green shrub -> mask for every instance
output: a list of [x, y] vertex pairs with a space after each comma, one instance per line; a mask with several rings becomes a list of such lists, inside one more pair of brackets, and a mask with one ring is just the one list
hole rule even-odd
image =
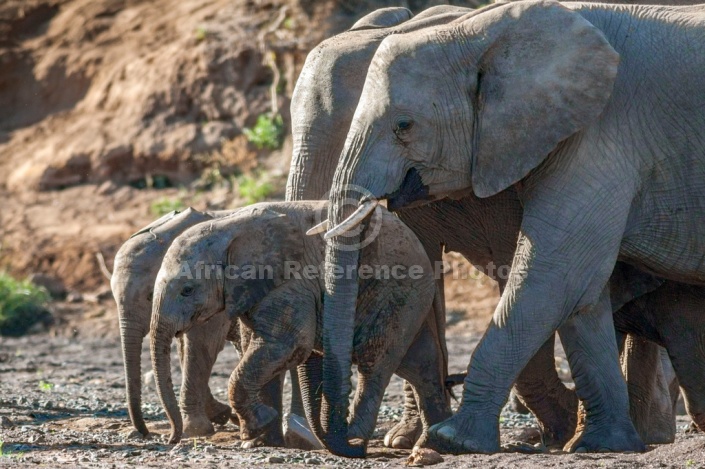
[[247, 204], [253, 204], [264, 200], [274, 192], [274, 188], [273, 184], [269, 182], [266, 176], [249, 176], [243, 175], [237, 179], [239, 196], [246, 200]]
[[195, 38], [197, 42], [200, 42], [204, 40], [208, 37], [208, 31], [205, 27], [201, 26], [199, 26], [195, 31]]
[[156, 217], [160, 217], [170, 212], [177, 210], [183, 210], [185, 206], [184, 202], [179, 198], [172, 199], [165, 197], [163, 197], [151, 203], [150, 207], [150, 211], [152, 215]]
[[40, 380], [39, 385], [39, 389], [42, 391], [46, 392], [50, 392], [54, 389], [54, 384], [50, 382], [47, 382], [43, 380]]
[[33, 325], [50, 317], [45, 305], [49, 300], [50, 296], [46, 289], [37, 286], [26, 280], [20, 281], [5, 273], [0, 272], [0, 335], [19, 336], [25, 333]]
[[248, 128], [242, 129], [249, 142], [253, 144], [259, 149], [267, 149], [274, 150], [280, 148], [282, 143], [283, 129], [283, 121], [281, 115], [272, 116], [264, 114], [259, 116], [255, 125], [252, 129]]

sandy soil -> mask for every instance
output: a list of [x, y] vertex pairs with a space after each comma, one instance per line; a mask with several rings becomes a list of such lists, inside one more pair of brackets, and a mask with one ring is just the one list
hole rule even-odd
[[[186, 440], [176, 447], [164, 444], [168, 426], [151, 381], [146, 380], [143, 407], [154, 437], [144, 440], [131, 429], [124, 403], [123, 371], [118, 337], [111, 335], [101, 338], [90, 337], [83, 332], [74, 337], [44, 333], [16, 339], [1, 338], [0, 350], [0, 439], [3, 443], [0, 466], [91, 467], [231, 467], [317, 465], [364, 468], [398, 466], [406, 461], [410, 451], [390, 450], [382, 447], [382, 436], [401, 414], [401, 381], [395, 378], [385, 395], [375, 439], [370, 446], [368, 459], [363, 460], [345, 460], [321, 451], [306, 452], [276, 448], [240, 449], [237, 428], [230, 424], [217, 429], [217, 433], [209, 438]], [[489, 455], [444, 456], [444, 461], [439, 467], [654, 467], [705, 468], [705, 435], [684, 433], [688, 423], [687, 417], [679, 416], [677, 443], [650, 448], [645, 454], [563, 454], [559, 452], [532, 455], [513, 453]], [[463, 332], [450, 334], [451, 373], [462, 371], [472, 350], [478, 342], [482, 325], [478, 320], [467, 319], [462, 321]], [[512, 413], [505, 409], [500, 420], [503, 444], [537, 438], [534, 418]], [[226, 401], [227, 378], [237, 361], [237, 355], [232, 347], [226, 347], [215, 366], [211, 385], [216, 398]], [[557, 360], [562, 376], [568, 376], [565, 361]], [[146, 341], [143, 353], [143, 362], [149, 364], [149, 353]], [[179, 368], [174, 362], [175, 382], [180, 382]], [[93, 323], [99, 323], [104, 319], [96, 318]]]

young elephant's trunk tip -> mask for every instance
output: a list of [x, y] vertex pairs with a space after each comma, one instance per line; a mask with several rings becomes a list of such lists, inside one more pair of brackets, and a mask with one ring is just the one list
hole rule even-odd
[[183, 423], [178, 403], [173, 389], [171, 375], [170, 360], [171, 340], [174, 336], [174, 328], [169, 325], [159, 324], [156, 328], [152, 327], [151, 350], [153, 365], [153, 369], [157, 386], [157, 392], [164, 408], [171, 425], [171, 433], [168, 442], [170, 444], [175, 444], [179, 442], [182, 436], [183, 430]]
[[146, 335], [146, 331], [131, 326], [122, 313], [120, 316], [121, 337], [126, 384], [126, 397], [128, 410], [131, 422], [136, 430], [145, 437], [150, 434], [145, 423], [141, 409], [141, 359], [142, 339]]

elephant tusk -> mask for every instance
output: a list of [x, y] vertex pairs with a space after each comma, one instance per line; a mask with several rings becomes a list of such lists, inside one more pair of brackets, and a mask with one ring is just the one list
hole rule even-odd
[[379, 203], [375, 198], [371, 200], [367, 200], [360, 205], [355, 212], [342, 222], [327, 232], [323, 238], [327, 240], [345, 233], [356, 227], [358, 225], [376, 208]]
[[309, 229], [306, 233], [307, 236], [310, 236], [322, 233], [323, 232], [327, 231], [328, 227], [328, 220], [324, 220], [324, 221], [313, 227]]

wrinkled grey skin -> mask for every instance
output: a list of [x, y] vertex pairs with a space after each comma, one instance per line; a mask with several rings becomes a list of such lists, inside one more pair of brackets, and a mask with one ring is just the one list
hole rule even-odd
[[[367, 198], [387, 199], [392, 210], [444, 196], [458, 196], [471, 190], [479, 197], [489, 197], [513, 186], [523, 207], [519, 240], [510, 278], [488, 331], [472, 357], [459, 413], [431, 430], [432, 445], [449, 452], [493, 452], [499, 450], [498, 414], [520, 370], [558, 328], [569, 357], [578, 395], [586, 404], [586, 426], [566, 447], [570, 450], [644, 450], [629, 418], [627, 390], [619, 368], [607, 283], [617, 258], [671, 280], [702, 284], [705, 276], [700, 254], [705, 248], [705, 226], [698, 222], [705, 213], [701, 168], [704, 149], [698, 131], [705, 125], [700, 78], [705, 69], [702, 47], [705, 31], [700, 8], [525, 2], [487, 7], [452, 25], [384, 39], [373, 60], [333, 183], [329, 223], [336, 227], [356, 208], [342, 202], [349, 197], [364, 198], [347, 190], [352, 184], [367, 189]], [[329, 401], [339, 405], [341, 393], [348, 391], [350, 332], [345, 329], [347, 305], [356, 288], [329, 277], [326, 290], [339, 300], [326, 303], [325, 317], [337, 345], [325, 358], [332, 373], [324, 373], [323, 391]], [[326, 265], [355, 263], [357, 259], [341, 256], [340, 244], [356, 240], [340, 238], [328, 243]]]
[[[365, 71], [377, 47], [383, 38], [395, 31], [411, 31], [438, 24], [446, 23], [467, 13], [471, 9], [448, 6], [439, 6], [427, 9], [409, 21], [411, 13], [403, 8], [388, 8], [376, 10], [358, 21], [350, 30], [325, 41], [310, 52], [296, 84], [291, 106], [294, 148], [286, 194], [287, 200], [319, 200], [327, 198], [334, 172], [364, 81]], [[397, 448], [411, 448], [423, 429], [412, 389], [405, 383], [405, 405], [403, 419], [385, 436], [385, 445]], [[424, 245], [433, 263], [441, 260], [443, 240], [428, 228], [434, 224], [434, 213], [430, 210], [423, 210], [422, 218], [402, 216]], [[440, 329], [445, 327], [445, 308], [441, 307], [434, 312]], [[442, 292], [442, 278], [438, 286]]]
[[[677, 379], [667, 379], [671, 394], [675, 399], [670, 403], [673, 407], [678, 396], [677, 389], [681, 385], [688, 413], [693, 419], [693, 423], [701, 430], [705, 430], [705, 389], [702, 378], [705, 374], [705, 317], [702, 313], [705, 302], [705, 289], [699, 286], [679, 284], [675, 282], [666, 282], [663, 286], [625, 305], [614, 317], [615, 326], [618, 331], [631, 334], [626, 347], [642, 347], [641, 341], [648, 340], [659, 344], [666, 350]], [[628, 380], [630, 396], [643, 394], [644, 389], [631, 389], [631, 384]], [[628, 363], [623, 363], [626, 372], [629, 368]], [[659, 353], [657, 359], [663, 358]]]
[[[122, 246], [116, 255], [111, 285], [118, 308], [126, 378], [126, 390], [128, 409], [132, 423], [144, 436], [148, 431], [141, 413], [141, 357], [142, 341], [149, 331], [154, 283], [162, 260], [172, 241], [185, 230], [201, 222], [229, 215], [233, 211], [202, 212], [189, 208], [181, 212], [171, 212], [138, 231]], [[229, 405], [218, 402], [211, 394], [208, 383], [213, 365], [226, 340], [230, 340], [241, 356], [249, 338], [240, 334], [238, 324], [222, 316], [208, 324], [196, 327], [179, 338], [179, 354], [183, 373], [179, 406], [183, 415], [184, 431], [191, 437], [208, 435], [214, 432], [212, 423], [225, 424], [229, 418], [234, 420]], [[281, 409], [281, 380], [273, 380], [262, 392], [262, 398], [276, 408]], [[278, 426], [273, 425], [268, 433], [262, 436], [261, 440], [268, 444], [283, 445], [283, 439], [280, 420]]]
[[[399, 16], [391, 9], [379, 10], [367, 16], [376, 16], [377, 29], [360, 31], [355, 28], [325, 41], [311, 51], [297, 83], [291, 107], [294, 143], [294, 150], [287, 188], [287, 199], [292, 200], [318, 199], [327, 197], [336, 164], [364, 82], [365, 70], [382, 39], [391, 33], [415, 30], [438, 23], [446, 23], [470, 10], [445, 6], [430, 8], [398, 28]], [[416, 208], [401, 210], [397, 213], [421, 240], [433, 262], [440, 261], [442, 251], [458, 251], [479, 268], [498, 281], [502, 290], [506, 281], [485, 268], [491, 263], [498, 266], [511, 264], [521, 219], [521, 209], [515, 194], [507, 193], [483, 201], [471, 194], [461, 201], [440, 201]], [[523, 399], [537, 416], [547, 444], [564, 444], [574, 433], [577, 398], [562, 385], [556, 374], [553, 359], [553, 342], [551, 338], [534, 358], [516, 383]], [[663, 374], [652, 372], [660, 363], [652, 357], [657, 346], [646, 343], [639, 349], [646, 357], [638, 363], [630, 362], [630, 380], [634, 388], [640, 390], [653, 389], [650, 396], [641, 391], [638, 399], [630, 400], [632, 416], [650, 416], [635, 419], [635, 424], [644, 441], [651, 443], [665, 443], [673, 441], [674, 416], [670, 404], [670, 396], [658, 392], [666, 386]], [[406, 386], [405, 411], [402, 420], [385, 436], [385, 445], [397, 448], [411, 448], [421, 430], [421, 426], [412, 391]], [[621, 288], [621, 296], [639, 295], [649, 291], [642, 289]], [[445, 323], [445, 311], [439, 310], [437, 316], [440, 325]]]
[[[240, 319], [250, 339], [243, 357], [230, 379], [230, 400], [241, 422], [241, 433], [244, 439], [254, 439], [276, 419], [278, 412], [260, 400], [259, 391], [263, 385], [293, 366], [305, 364], [300, 372], [306, 411], [315, 434], [321, 435], [319, 399], [320, 359], [316, 353], [307, 361], [312, 351], [322, 351], [320, 330], [323, 286], [321, 276], [310, 277], [293, 275], [287, 269], [288, 262], [318, 267], [323, 263], [325, 243], [320, 236], [305, 236], [305, 232], [317, 219], [326, 218], [326, 202], [258, 203], [229, 217], [194, 226], [177, 238], [167, 252], [156, 281], [152, 327], [152, 356], [160, 396], [168, 412], [168, 399], [174, 400], [168, 365], [171, 338], [200, 324], [208, 324], [225, 310], [229, 317]], [[450, 416], [449, 397], [444, 384], [447, 360], [441, 335], [433, 313], [433, 304], [440, 301], [432, 268], [418, 240], [408, 228], [389, 212], [380, 209], [374, 220], [382, 224], [382, 230], [362, 252], [362, 260], [371, 266], [417, 266], [424, 270], [419, 278], [360, 279], [361, 293], [355, 321], [356, 343], [354, 354], [360, 374], [350, 434], [366, 442], [372, 435], [382, 397], [391, 376], [395, 371], [412, 384], [418, 396], [424, 428]], [[184, 265], [195, 273], [200, 263], [228, 266], [225, 274], [195, 279], [182, 275]], [[253, 279], [231, 273], [244, 271], [249, 266], [270, 266], [272, 272]], [[171, 441], [179, 440], [178, 420], [169, 415], [173, 428]]]
[[[142, 341], [149, 331], [151, 315], [153, 287], [163, 257], [172, 241], [186, 229], [203, 221], [212, 219], [214, 215], [189, 208], [180, 213], [171, 212], [135, 233], [119, 250], [115, 258], [111, 286], [118, 310], [126, 380], [126, 395], [129, 414], [134, 427], [145, 436], [149, 433], [141, 413], [141, 359]], [[223, 330], [228, 328], [215, 324], [195, 328], [180, 339], [179, 350], [184, 379], [181, 390], [181, 407], [184, 414], [186, 432], [194, 437], [213, 433], [212, 421], [223, 425], [230, 417], [230, 407], [215, 400], [208, 389], [208, 380], [212, 366], [226, 339]], [[235, 338], [229, 335], [230, 341]]]

